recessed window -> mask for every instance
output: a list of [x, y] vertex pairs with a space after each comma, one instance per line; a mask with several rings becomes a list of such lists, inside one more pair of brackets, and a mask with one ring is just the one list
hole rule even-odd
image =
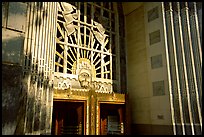
[[148, 22], [150, 22], [158, 18], [159, 16], [158, 7], [156, 7], [148, 11]]
[[157, 56], [152, 56], [151, 59], [151, 68], [154, 69], [159, 68], [163, 66], [162, 61], [162, 55], [155, 55]]
[[151, 32], [149, 35], [150, 46], [151, 45], [157, 43], [161, 41], [160, 36], [160, 30], [156, 30], [158, 31]]
[[158, 96], [165, 95], [164, 88], [165, 90], [164, 85], [164, 81], [157, 81], [152, 83], [153, 87], [153, 96]]

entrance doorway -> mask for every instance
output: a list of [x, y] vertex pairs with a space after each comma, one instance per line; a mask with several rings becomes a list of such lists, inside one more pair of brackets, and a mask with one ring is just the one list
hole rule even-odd
[[124, 113], [125, 109], [123, 108], [125, 108], [124, 104], [114, 104], [100, 103], [100, 134], [103, 135], [123, 135], [124, 133], [124, 122], [125, 116], [124, 118], [125, 111]]
[[53, 109], [52, 128], [52, 134], [55, 135], [71, 135], [69, 134], [76, 135], [80, 135], [84, 134], [84, 128], [85, 130], [84, 123], [84, 102], [72, 102], [58, 101], [54, 101], [53, 104]]

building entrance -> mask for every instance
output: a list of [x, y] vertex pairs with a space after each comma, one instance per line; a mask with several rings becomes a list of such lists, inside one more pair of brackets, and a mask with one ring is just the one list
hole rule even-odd
[[123, 135], [124, 133], [124, 105], [122, 104], [112, 104], [100, 103], [100, 134], [103, 135]]
[[53, 104], [53, 111], [52, 128], [52, 134], [57, 135], [68, 135], [70, 134], [75, 135], [80, 135], [84, 134], [84, 103], [82, 102], [72, 102], [58, 101], [54, 101]]

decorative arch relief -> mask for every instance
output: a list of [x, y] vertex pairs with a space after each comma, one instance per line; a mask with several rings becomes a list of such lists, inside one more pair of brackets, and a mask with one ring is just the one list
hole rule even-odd
[[[58, 89], [66, 89], [70, 88], [75, 89], [93, 89], [97, 92], [107, 93], [112, 92], [112, 71], [116, 71], [112, 69], [112, 54], [113, 45], [111, 45], [111, 37], [108, 35], [115, 35], [115, 33], [105, 28], [106, 24], [112, 24], [103, 19], [106, 19], [100, 15], [94, 16], [98, 11], [94, 11], [94, 13], [89, 15], [93, 21], [92, 24], [81, 20], [81, 15], [85, 13], [75, 6], [67, 2], [58, 2], [58, 13], [57, 28], [56, 43], [55, 66], [55, 74], [54, 87]], [[113, 21], [110, 18], [109, 21]], [[108, 27], [113, 27], [112, 25]], [[112, 14], [112, 11], [109, 13]]]
[[95, 66], [92, 64], [91, 64], [89, 60], [85, 58], [82, 58], [78, 60], [79, 67], [77, 67], [77, 62], [74, 63], [72, 70], [73, 74], [69, 74], [57, 73], [55, 71], [54, 84], [54, 88], [59, 89], [65, 90], [68, 89], [93, 89], [96, 91], [94, 92], [105, 93], [112, 93], [112, 84], [109, 82], [104, 82], [96, 81], [96, 73]]

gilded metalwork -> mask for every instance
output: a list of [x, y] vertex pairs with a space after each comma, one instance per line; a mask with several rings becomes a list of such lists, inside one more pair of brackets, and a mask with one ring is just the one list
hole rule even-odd
[[[100, 16], [94, 16], [94, 12], [98, 12], [99, 11], [94, 11], [88, 14], [88, 5], [91, 4], [93, 9], [96, 6], [92, 3], [75, 3], [75, 5], [65, 2], [58, 2], [58, 15], [56, 49], [56, 54], [54, 80], [54, 99], [73, 100], [78, 101], [82, 101], [82, 100], [87, 102], [86, 111], [87, 115], [86, 120], [86, 134], [90, 134], [93, 135], [99, 132], [98, 129], [99, 125], [98, 118], [100, 117], [98, 112], [99, 105], [98, 107], [99, 102], [104, 102], [120, 104], [125, 104], [125, 95], [116, 93], [113, 92], [113, 84], [118, 85], [118, 79], [114, 79], [116, 78], [111, 75], [116, 68], [112, 62], [112, 56], [116, 56], [116, 52], [111, 50], [118, 44], [112, 42], [118, 38], [115, 27], [117, 25], [113, 21], [115, 17], [107, 15], [103, 15], [102, 13], [96, 13]], [[104, 18], [110, 18], [109, 27], [107, 21], [104, 26]], [[114, 15], [116, 13], [112, 10], [108, 10], [110, 15]], [[107, 16], [101, 18], [101, 16]], [[89, 21], [90, 17], [92, 20]]]
[[99, 103], [103, 103], [118, 104], [125, 104], [125, 94], [113, 93], [114, 94], [102, 93], [95, 92], [95, 90], [80, 89], [76, 90], [77, 89], [71, 89], [63, 90], [55, 89], [54, 92], [54, 97], [53, 95], [54, 100], [70, 100], [81, 101], [85, 101], [87, 102], [86, 109], [87, 107], [86, 127], [86, 133], [89, 134], [93, 135], [97, 133], [97, 134], [99, 133], [98, 129], [100, 125], [99, 126], [98, 118], [100, 117], [99, 114], [100, 114], [99, 111], [98, 107]]
[[[116, 56], [115, 51], [113, 53], [111, 48], [117, 44], [110, 42], [115, 40], [118, 37], [112, 37], [112, 35], [115, 35], [115, 28], [110, 28], [115, 26], [114, 22], [111, 21], [114, 17], [100, 13], [102, 18], [106, 18], [110, 19], [110, 24], [107, 29], [104, 25], [104, 22], [98, 17], [93, 16], [92, 12], [87, 12], [88, 5], [93, 3], [84, 4], [82, 3], [78, 3], [75, 5], [65, 2], [58, 2], [58, 19], [57, 28], [56, 47], [55, 70], [55, 77], [58, 77], [59, 73], [68, 74], [71, 80], [64, 82], [56, 82], [61, 80], [55, 79], [55, 88], [61, 89], [65, 89], [71, 86], [71, 88], [79, 89], [83, 88], [90, 89], [94, 88], [97, 89], [96, 92], [108, 93], [113, 91], [113, 81], [117, 86], [118, 80], [113, 79], [112, 74], [113, 68], [116, 69], [112, 63], [112, 56]], [[79, 86], [73, 87], [73, 82], [69, 82], [73, 79], [80, 82], [74, 84], [81, 85]], [[114, 11], [108, 11], [110, 15], [115, 15]], [[88, 23], [89, 17], [94, 20]], [[95, 7], [95, 5], [92, 6]]]
[[78, 62], [79, 63], [79, 67], [77, 71], [76, 68], [76, 61], [74, 63], [73, 68], [75, 68], [75, 69], [71, 69], [73, 70], [73, 74], [76, 74], [78, 71], [78, 79], [80, 83], [82, 88], [89, 88], [91, 87], [92, 77], [94, 78], [96, 77], [96, 73], [94, 65], [91, 65], [90, 60], [89, 60], [85, 58], [80, 58]]

